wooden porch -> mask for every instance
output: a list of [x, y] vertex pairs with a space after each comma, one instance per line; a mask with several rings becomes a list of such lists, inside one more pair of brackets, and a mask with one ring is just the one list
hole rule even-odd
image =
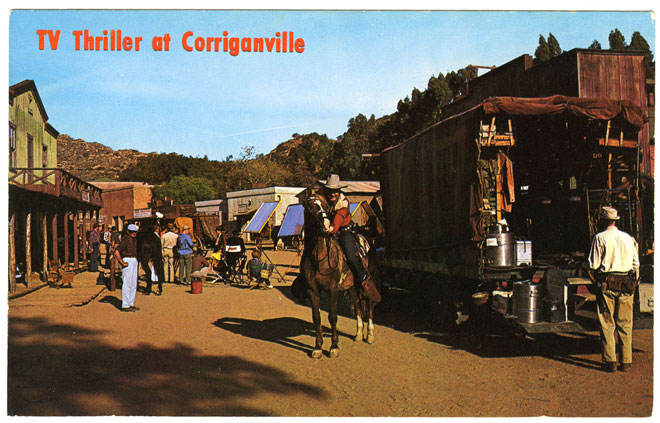
[[9, 293], [17, 292], [17, 264], [21, 264], [19, 270], [20, 280], [28, 289], [42, 282], [53, 282], [48, 280], [49, 270], [59, 265], [68, 270], [81, 271], [87, 263], [87, 232], [98, 218], [98, 212], [103, 204], [100, 189], [61, 169], [51, 168], [9, 168]]

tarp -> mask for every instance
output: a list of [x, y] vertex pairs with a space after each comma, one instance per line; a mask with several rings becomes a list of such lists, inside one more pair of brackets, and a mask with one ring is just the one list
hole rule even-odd
[[188, 226], [190, 229], [191, 233], [193, 233], [193, 219], [189, 217], [177, 217], [174, 221], [174, 225], [180, 230], [178, 231], [182, 231], [183, 227], [184, 226]]
[[485, 100], [480, 104], [485, 114], [490, 115], [500, 113], [523, 116], [555, 115], [567, 112], [575, 116], [582, 116], [594, 119], [609, 120], [621, 114], [626, 121], [637, 127], [641, 127], [648, 119], [641, 109], [627, 100], [614, 100], [599, 98], [582, 98], [557, 95], [549, 97], [535, 98], [505, 97], [492, 97]]
[[287, 209], [280, 228], [278, 235], [279, 238], [289, 236], [297, 236], [301, 235], [304, 225], [304, 206], [301, 204], [290, 204]]
[[260, 233], [263, 229], [270, 218], [274, 212], [280, 201], [276, 202], [264, 202], [259, 208], [253, 217], [248, 224], [244, 231], [245, 232], [256, 233]]

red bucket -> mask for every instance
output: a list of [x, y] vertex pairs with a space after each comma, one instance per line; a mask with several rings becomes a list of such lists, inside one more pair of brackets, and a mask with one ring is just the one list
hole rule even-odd
[[200, 280], [192, 280], [191, 283], [191, 293], [194, 294], [201, 294], [202, 292], [202, 281]]

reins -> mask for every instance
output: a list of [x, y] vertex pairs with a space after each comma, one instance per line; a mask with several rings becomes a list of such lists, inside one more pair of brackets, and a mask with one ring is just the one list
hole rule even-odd
[[[316, 235], [315, 239], [313, 252], [318, 251], [319, 242], [325, 242], [326, 255], [322, 257], [317, 257], [313, 253], [308, 256], [317, 269], [318, 273], [322, 276], [328, 276], [338, 269], [340, 261], [338, 255], [337, 257], [336, 264], [333, 266], [331, 262], [331, 249], [332, 241], [330, 236]], [[327, 218], [327, 214], [322, 206], [320, 204], [320, 212], [313, 212], [306, 203], [305, 208], [316, 217], [317, 230], [320, 234], [322, 231], [322, 219]], [[327, 259], [328, 267], [331, 271], [328, 273], [322, 273], [320, 264]]]

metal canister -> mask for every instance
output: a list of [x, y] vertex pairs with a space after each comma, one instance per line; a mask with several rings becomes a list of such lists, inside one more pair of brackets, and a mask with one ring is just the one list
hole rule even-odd
[[516, 243], [514, 234], [511, 232], [497, 232], [495, 233], [488, 233], [486, 240], [486, 244], [484, 252], [485, 265], [489, 267], [511, 267], [516, 265], [515, 261]]
[[519, 322], [526, 323], [537, 323], [540, 319], [541, 307], [540, 288], [540, 284], [534, 284], [530, 281], [522, 281], [513, 283], [513, 314], [517, 316]]

